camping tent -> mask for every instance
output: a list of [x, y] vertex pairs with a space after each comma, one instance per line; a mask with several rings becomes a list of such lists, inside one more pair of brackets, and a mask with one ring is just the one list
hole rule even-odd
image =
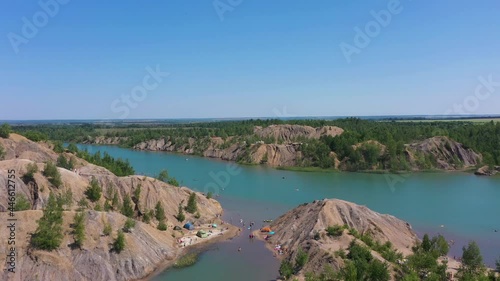
[[212, 228], [217, 228], [217, 224], [212, 224]]
[[194, 226], [191, 222], [187, 222], [184, 226], [185, 229], [192, 230], [194, 229]]
[[175, 225], [174, 230], [182, 230], [182, 228], [178, 226], [176, 226]]
[[272, 230], [271, 231], [270, 227], [265, 227], [261, 229], [261, 232], [271, 232]]
[[201, 231], [198, 231], [196, 235], [201, 238], [207, 238], [208, 236], [208, 234], [203, 230], [199, 230]]

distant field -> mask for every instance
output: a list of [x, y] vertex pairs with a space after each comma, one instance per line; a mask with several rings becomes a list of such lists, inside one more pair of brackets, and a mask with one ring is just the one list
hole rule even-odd
[[500, 118], [483, 118], [485, 119], [479, 118], [474, 118], [472, 119], [435, 119], [415, 120], [396, 120], [396, 122], [466, 122], [483, 123], [487, 123], [492, 121], [496, 122], [500, 122]]

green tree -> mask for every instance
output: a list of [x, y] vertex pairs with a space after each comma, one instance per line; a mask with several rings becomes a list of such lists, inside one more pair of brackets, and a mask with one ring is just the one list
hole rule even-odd
[[197, 198], [196, 193], [192, 192], [189, 197], [186, 209], [187, 212], [193, 214], [198, 211], [197, 204]]
[[4, 160], [6, 153], [4, 148], [2, 144], [0, 142], [0, 160]]
[[90, 184], [87, 188], [85, 192], [85, 194], [90, 201], [93, 202], [98, 202], [101, 197], [102, 193], [102, 189], [99, 183], [95, 177], [92, 177]]
[[85, 209], [89, 207], [89, 204], [87, 200], [86, 199], [82, 197], [78, 203], [77, 204], [79, 208], [78, 209], [79, 211], [83, 211]]
[[126, 232], [131, 232], [131, 230], [135, 227], [136, 223], [134, 219], [130, 218], [128, 218], [125, 223], [124, 226], [123, 230]]
[[335, 226], [330, 226], [326, 229], [327, 233], [328, 236], [335, 237], [341, 236], [343, 233], [344, 228], [342, 226], [338, 225], [333, 225]]
[[31, 247], [38, 249], [51, 251], [57, 249], [60, 245], [62, 241], [63, 235], [62, 222], [63, 224], [63, 209], [62, 207], [54, 195], [55, 194], [50, 193], [47, 203], [43, 211], [43, 215], [38, 221], [38, 226], [35, 232], [31, 238]]
[[211, 191], [207, 193], [206, 198], [209, 199], [213, 198], [213, 194]]
[[114, 210], [116, 210], [120, 209], [119, 202], [118, 192], [115, 190], [113, 195], [112, 202], [112, 206]]
[[281, 276], [284, 277], [285, 280], [287, 280], [292, 276], [293, 272], [293, 266], [289, 261], [283, 260], [281, 263], [279, 271]]
[[160, 221], [157, 227], [157, 229], [161, 231], [165, 231], [167, 230], [167, 226], [164, 221]]
[[476, 242], [472, 241], [468, 245], [467, 247], [463, 247], [462, 264], [459, 270], [459, 274], [463, 276], [470, 276], [477, 277], [484, 274], [485, 268], [483, 263], [483, 259], [479, 247]]
[[390, 280], [390, 275], [387, 264], [375, 259], [369, 264], [367, 271], [367, 279], [365, 280], [376, 281], [386, 281]]
[[297, 253], [295, 258], [296, 272], [300, 271], [307, 263], [309, 259], [309, 255], [304, 251], [301, 249], [299, 249]]
[[176, 217], [176, 218], [179, 222], [183, 222], [185, 219], [185, 217], [182, 206], [180, 203], [178, 209], [178, 213]]
[[121, 213], [124, 215], [130, 218], [133, 217], [134, 213], [134, 210], [132, 206], [132, 202], [130, 196], [127, 194], [124, 198]]
[[160, 172], [157, 177], [158, 180], [165, 182], [168, 180], [169, 176], [168, 172], [167, 170], [164, 170], [160, 171]]
[[70, 143], [67, 148], [68, 151], [74, 154], [75, 154], [79, 151], [77, 146], [73, 143]]
[[137, 188], [134, 190], [133, 195], [133, 199], [132, 197], [133, 202], [137, 205], [137, 209], [138, 208], [140, 200], [141, 188], [141, 184], [139, 184]]
[[56, 164], [56, 166], [67, 169], [68, 170], [73, 170], [73, 163], [71, 163], [71, 161], [68, 162], [65, 156], [61, 154], [58, 158]]
[[117, 253], [121, 253], [125, 248], [126, 244], [125, 243], [125, 236], [122, 230], [119, 230], [116, 238], [113, 244], [113, 248]]
[[23, 176], [23, 181], [26, 183], [30, 182], [35, 180], [35, 175], [38, 171], [38, 165], [34, 162], [30, 163], [26, 166], [26, 172]]
[[3, 138], [9, 138], [9, 136], [11, 132], [11, 126], [9, 124], [5, 123], [0, 126], [0, 137]]
[[17, 196], [14, 208], [15, 211], [19, 211], [30, 210], [31, 208], [31, 204], [29, 200], [22, 194], [17, 195]]
[[165, 212], [163, 207], [160, 201], [158, 201], [155, 207], [155, 217], [158, 221], [162, 221], [166, 219]]
[[54, 186], [59, 187], [63, 184], [62, 183], [61, 175], [58, 170], [56, 166], [53, 162], [50, 161], [45, 164], [45, 165], [43, 173], [44, 175]]
[[85, 235], [85, 223], [84, 225], [85, 219], [85, 213], [83, 212], [79, 212], [74, 215], [73, 229], [74, 241], [75, 245], [81, 248], [86, 238]]
[[64, 152], [64, 148], [62, 142], [58, 141], [55, 141], [54, 144], [53, 151], [57, 153], [61, 153]]

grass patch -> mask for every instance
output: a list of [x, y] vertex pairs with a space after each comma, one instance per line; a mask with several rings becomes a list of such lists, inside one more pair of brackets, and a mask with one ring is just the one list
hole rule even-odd
[[175, 268], [183, 268], [191, 266], [195, 264], [198, 260], [198, 254], [194, 253], [190, 253], [180, 258], [173, 266]]

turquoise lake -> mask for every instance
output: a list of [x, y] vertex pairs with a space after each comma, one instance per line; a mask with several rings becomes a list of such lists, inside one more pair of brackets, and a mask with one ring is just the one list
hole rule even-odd
[[[138, 174], [154, 176], [165, 168], [185, 186], [201, 192], [215, 191], [225, 211], [225, 219], [238, 225], [239, 220], [260, 222], [265, 219], [273, 219], [302, 203], [325, 198], [338, 198], [366, 206], [378, 212], [390, 214], [409, 222], [420, 235], [426, 232], [433, 234], [440, 233], [456, 242], [449, 255], [461, 256], [461, 247], [472, 239], [478, 242], [487, 265], [493, 267], [494, 260], [500, 256], [500, 177], [480, 177], [465, 173], [428, 173], [410, 174], [406, 176], [357, 173], [343, 173], [301, 172], [278, 170], [264, 166], [248, 166], [222, 161], [198, 157], [158, 152], [138, 151], [111, 146], [79, 145], [90, 152], [105, 151], [115, 157], [129, 160]], [[246, 229], [241, 236], [227, 242], [223, 242], [212, 246], [200, 256], [200, 261], [194, 266], [180, 270], [168, 270], [152, 279], [156, 281], [171, 280], [239, 280], [243, 281], [272, 280], [277, 276], [279, 264], [259, 241], [250, 242], [247, 237], [249, 233]], [[242, 252], [237, 251], [238, 247], [242, 247]]]

